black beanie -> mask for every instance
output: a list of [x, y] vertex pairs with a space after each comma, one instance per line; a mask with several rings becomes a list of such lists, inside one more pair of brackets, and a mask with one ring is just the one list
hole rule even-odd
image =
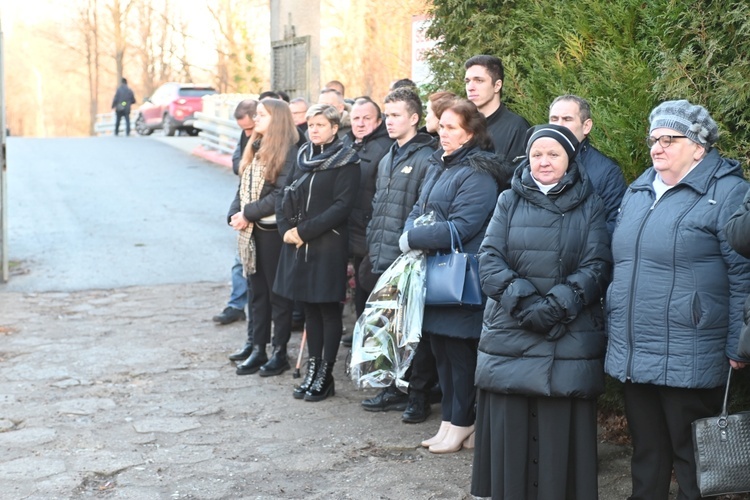
[[567, 154], [570, 162], [575, 158], [579, 142], [573, 133], [565, 127], [553, 124], [543, 124], [531, 128], [527, 131], [526, 138], [526, 155], [528, 159], [531, 146], [538, 138], [547, 137], [554, 139], [563, 147]]

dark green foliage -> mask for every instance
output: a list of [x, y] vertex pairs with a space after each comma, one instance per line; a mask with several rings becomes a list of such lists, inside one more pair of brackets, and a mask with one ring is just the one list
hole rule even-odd
[[435, 77], [431, 90], [448, 89], [463, 95], [463, 62], [472, 55], [483, 53], [498, 55], [506, 67], [502, 100], [533, 124], [545, 122], [549, 104], [555, 96], [566, 93], [580, 94], [591, 102], [595, 124], [591, 139], [597, 147], [619, 162], [628, 180], [632, 180], [651, 164], [645, 141], [650, 110], [662, 100], [686, 98], [707, 108], [723, 130], [719, 148], [724, 155], [750, 163], [750, 138], [748, 105], [750, 100], [750, 3], [737, 1], [698, 1], [694, 2], [617, 0], [606, 2], [599, 0], [534, 0], [522, 2], [494, 0], [433, 0], [434, 21], [428, 33], [441, 42], [429, 58]]

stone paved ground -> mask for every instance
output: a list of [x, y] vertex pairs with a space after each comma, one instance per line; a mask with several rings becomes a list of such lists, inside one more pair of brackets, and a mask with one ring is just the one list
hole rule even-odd
[[[398, 413], [366, 413], [359, 408], [359, 401], [375, 391], [360, 392], [343, 376], [343, 347], [336, 367], [337, 395], [321, 403], [293, 400], [291, 371], [277, 377], [237, 376], [226, 356], [243, 341], [244, 325], [215, 326], [209, 318], [220, 310], [228, 292], [226, 283], [201, 283], [61, 293], [21, 293], [0, 291], [0, 499], [122, 498], [127, 499], [223, 499], [227, 498], [384, 499], [468, 498], [472, 454], [467, 451], [441, 456], [432, 455], [417, 444], [436, 431], [440, 421], [436, 411], [424, 425], [401, 424]], [[602, 500], [627, 497], [627, 449], [602, 444], [600, 479]], [[296, 357], [300, 334], [293, 334], [292, 353]]]

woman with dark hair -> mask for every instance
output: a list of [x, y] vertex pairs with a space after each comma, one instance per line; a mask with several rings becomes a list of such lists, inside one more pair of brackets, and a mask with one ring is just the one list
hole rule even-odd
[[[290, 368], [287, 355], [287, 346], [291, 333], [292, 302], [272, 292], [272, 288], [276, 273], [282, 242], [276, 223], [276, 199], [294, 165], [298, 135], [288, 105], [281, 100], [268, 98], [258, 103], [254, 118], [255, 128], [243, 155], [240, 166], [240, 186], [229, 212], [229, 224], [239, 232], [239, 249], [244, 271], [253, 290], [251, 308], [254, 329], [252, 354], [237, 367], [237, 375], [253, 374], [259, 371], [261, 376], [278, 375]], [[272, 320], [274, 326], [273, 355], [269, 361], [265, 348], [270, 340]]]
[[452, 104], [457, 99], [457, 95], [451, 92], [445, 91], [439, 91], [429, 95], [426, 110], [424, 131], [434, 136], [438, 136], [439, 122], [440, 118], [444, 110]]
[[496, 499], [548, 499], [595, 500], [597, 496], [596, 397], [604, 391], [603, 361], [606, 343], [601, 300], [610, 278], [611, 260], [604, 204], [595, 194], [584, 170], [575, 162], [578, 141], [571, 131], [559, 125], [540, 125], [527, 131], [526, 159], [514, 173], [511, 189], [501, 195], [479, 251], [480, 281], [487, 298], [476, 372], [477, 398], [476, 444], [471, 494]]
[[354, 205], [360, 180], [359, 159], [354, 149], [346, 147], [337, 135], [340, 119], [338, 111], [331, 105], [320, 104], [310, 107], [307, 113], [308, 133], [311, 140], [300, 148], [293, 174], [289, 176], [284, 196], [280, 197], [277, 207], [279, 231], [284, 241], [274, 289], [280, 295], [303, 303], [305, 314], [309, 356], [307, 373], [301, 384], [293, 389], [293, 397], [310, 401], [319, 401], [335, 394], [332, 372], [341, 339], [342, 321], [340, 306], [346, 295], [348, 248], [347, 220]]
[[[417, 250], [433, 255], [438, 250], [451, 251], [451, 224], [455, 227], [465, 252], [472, 253], [478, 250], [500, 190], [505, 188], [512, 171], [493, 154], [485, 150], [492, 147], [486, 131], [486, 120], [473, 103], [464, 99], [457, 99], [442, 112], [439, 125], [440, 149], [431, 157], [435, 166], [431, 168], [423, 184], [420, 197], [409, 216], [399, 242], [402, 252]], [[459, 451], [474, 431], [474, 372], [476, 364], [477, 346], [482, 324], [482, 308], [425, 306], [423, 321], [423, 336], [429, 335], [438, 370], [439, 381], [442, 391], [442, 424], [434, 437], [421, 443], [433, 453], [446, 453]], [[435, 224], [414, 226], [417, 217], [433, 212]]]

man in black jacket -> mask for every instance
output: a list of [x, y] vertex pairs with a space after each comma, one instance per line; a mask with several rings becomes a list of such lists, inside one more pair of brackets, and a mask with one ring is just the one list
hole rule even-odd
[[136, 103], [133, 91], [128, 87], [126, 78], [122, 77], [121, 80], [121, 84], [117, 89], [113, 99], [111, 109], [115, 110], [116, 116], [114, 135], [117, 136], [119, 132], [120, 119], [124, 118], [126, 127], [126, 135], [130, 136], [130, 118], [131, 106]]
[[[360, 160], [360, 183], [355, 205], [349, 217], [349, 250], [354, 262], [356, 288], [355, 289], [355, 309], [358, 317], [364, 310], [368, 292], [362, 288], [359, 279], [358, 269], [367, 252], [366, 237], [366, 229], [372, 215], [372, 202], [375, 191], [375, 185], [379, 162], [388, 151], [393, 141], [388, 135], [383, 121], [380, 107], [368, 97], [360, 97], [355, 100], [350, 113], [351, 121], [351, 130], [343, 139], [346, 145], [355, 149]], [[351, 335], [342, 338], [343, 345], [351, 345]]]
[[589, 102], [576, 95], [569, 94], [557, 97], [549, 107], [549, 123], [556, 124], [567, 128], [572, 131], [580, 143], [576, 160], [586, 172], [596, 192], [604, 202], [607, 215], [607, 226], [610, 237], [612, 236], [619, 207], [627, 187], [625, 179], [619, 166], [611, 159], [600, 152], [590, 144], [588, 136], [593, 126]]
[[[212, 318], [214, 322], [223, 325], [248, 319], [247, 331], [248, 333], [247, 340], [243, 346], [235, 352], [228, 356], [230, 360], [241, 361], [249, 357], [252, 350], [253, 327], [251, 315], [246, 315], [244, 310], [249, 301], [250, 291], [247, 287], [248, 280], [243, 276], [241, 262], [238, 255], [235, 251], [235, 260], [232, 268], [231, 289], [230, 298], [224, 310]], [[240, 137], [232, 157], [232, 164], [233, 172], [238, 175], [242, 156], [255, 127], [254, 117], [258, 101], [251, 99], [240, 101], [235, 110], [234, 117], [241, 130]]]
[[524, 118], [509, 110], [501, 100], [504, 75], [503, 64], [499, 58], [489, 55], [477, 55], [468, 59], [464, 65], [466, 70], [464, 79], [467, 97], [487, 119], [487, 131], [492, 141], [497, 155], [514, 163], [525, 155], [525, 135], [530, 125]]
[[[422, 115], [422, 104], [417, 94], [411, 88], [397, 88], [385, 98], [385, 122], [389, 137], [395, 141], [378, 165], [375, 196], [373, 200], [372, 217], [367, 228], [367, 243], [370, 260], [364, 263], [371, 265], [371, 284], [390, 266], [401, 253], [398, 241], [403, 231], [404, 223], [419, 197], [422, 184], [430, 164], [429, 160], [436, 147], [436, 141], [429, 134], [416, 131]], [[401, 420], [408, 423], [424, 422], [430, 412], [428, 393], [437, 380], [435, 362], [428, 342], [420, 341], [407, 377], [409, 381], [409, 397], [394, 386], [387, 387], [374, 397], [363, 401], [361, 406], [368, 411], [405, 410]]]

